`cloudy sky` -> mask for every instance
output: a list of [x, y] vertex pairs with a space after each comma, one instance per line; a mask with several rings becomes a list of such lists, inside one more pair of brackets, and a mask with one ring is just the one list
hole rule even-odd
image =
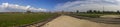
[[[34, 12], [48, 11], [63, 11], [61, 10], [68, 11], [74, 11], [78, 10], [82, 12], [89, 10], [97, 10], [104, 11], [102, 10], [109, 11], [115, 11], [120, 10], [120, 0], [0, 0], [0, 12], [25, 12], [26, 10], [30, 10]], [[104, 10], [103, 8], [104, 6]]]

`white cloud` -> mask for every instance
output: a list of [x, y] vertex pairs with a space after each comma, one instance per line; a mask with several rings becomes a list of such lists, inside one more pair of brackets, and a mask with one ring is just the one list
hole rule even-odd
[[86, 0], [82, 1], [78, 0], [76, 1], [71, 1], [73, 2], [70, 1], [65, 3], [59, 4], [55, 7], [56, 11], [60, 10], [59, 11], [65, 10], [63, 11], [74, 11], [78, 10], [82, 12], [89, 10], [98, 10], [102, 11], [104, 6], [104, 10], [107, 11], [113, 11], [120, 10], [120, 0]]
[[4, 3], [3, 2], [1, 6], [0, 4], [0, 12], [26, 12], [27, 9], [28, 11], [28, 9], [32, 11], [32, 12], [36, 12], [47, 11], [46, 9], [39, 8], [35, 8], [28, 5], [29, 6], [23, 6], [15, 4]]
[[43, 11], [41, 12], [46, 11], [48, 10], [40, 8], [35, 8], [33, 7], [28, 10], [30, 10], [34, 12], [38, 12]]

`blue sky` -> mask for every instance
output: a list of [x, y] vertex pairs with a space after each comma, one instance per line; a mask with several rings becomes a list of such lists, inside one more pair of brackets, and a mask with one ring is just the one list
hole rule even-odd
[[[10, 12], [11, 11], [16, 11], [23, 10], [23, 11], [28, 9], [28, 8], [32, 11], [36, 11], [34, 12], [38, 11], [36, 12], [43, 11], [63, 11], [61, 10], [68, 11], [74, 11], [78, 10], [81, 11], [94, 10], [98, 10], [102, 11], [104, 9], [102, 8], [104, 5], [105, 10], [108, 11], [113, 11], [120, 10], [119, 6], [120, 8], [120, 0], [0, 0], [0, 12], [3, 11], [3, 12], [6, 11]], [[91, 8], [91, 6], [92, 6], [92, 7]]]
[[54, 9], [55, 6], [60, 3], [64, 3], [68, 1], [72, 1], [70, 0], [0, 0], [0, 4], [5, 3], [15, 4], [22, 5], [24, 6], [29, 5], [33, 7], [40, 8], [44, 8], [50, 10]]

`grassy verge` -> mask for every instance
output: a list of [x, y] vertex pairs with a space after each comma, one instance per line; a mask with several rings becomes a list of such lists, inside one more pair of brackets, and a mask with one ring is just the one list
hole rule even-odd
[[97, 18], [103, 15], [104, 14], [74, 14], [77, 16], [89, 17], [93, 18]]
[[26, 24], [30, 24], [37, 21], [42, 21], [50, 17], [57, 15], [58, 14], [0, 14], [0, 27], [9, 27], [22, 25]]
[[120, 14], [102, 14], [90, 13], [79, 13], [75, 14], [71, 14], [73, 15], [86, 17], [97, 18], [101, 17], [99, 16], [108, 15], [120, 15]]

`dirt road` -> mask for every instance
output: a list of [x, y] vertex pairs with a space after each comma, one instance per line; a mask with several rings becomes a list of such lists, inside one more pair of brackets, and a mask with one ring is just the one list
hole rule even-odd
[[112, 24], [108, 24], [100, 23], [92, 22], [87, 20], [81, 19], [79, 19], [72, 17], [64, 15], [61, 16], [55, 19], [50, 22], [49, 22], [43, 26], [41, 27], [120, 27], [120, 25]]

